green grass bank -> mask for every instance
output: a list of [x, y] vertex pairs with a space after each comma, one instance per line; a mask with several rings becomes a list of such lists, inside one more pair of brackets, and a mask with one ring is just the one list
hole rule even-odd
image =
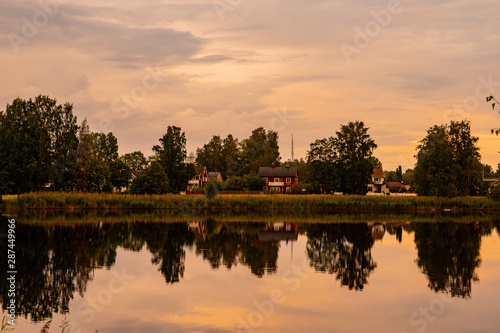
[[175, 210], [179, 211], [188, 210], [226, 211], [287, 212], [326, 212], [330, 211], [349, 212], [376, 211], [427, 212], [440, 212], [444, 211], [461, 212], [500, 212], [500, 201], [496, 201], [483, 197], [461, 197], [451, 198], [429, 197], [415, 197], [328, 195], [238, 195], [231, 194], [218, 195], [213, 199], [209, 200], [204, 195], [180, 195], [174, 194], [156, 195], [100, 194], [82, 193], [40, 192], [21, 195], [19, 199], [15, 196], [3, 196], [2, 212], [10, 212], [36, 210], [59, 210], [68, 211], [91, 210]]

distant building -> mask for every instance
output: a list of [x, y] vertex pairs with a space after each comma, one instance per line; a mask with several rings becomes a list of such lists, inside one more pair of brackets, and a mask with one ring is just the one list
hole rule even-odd
[[259, 177], [262, 177], [266, 182], [264, 189], [265, 192], [292, 193], [292, 186], [298, 182], [298, 167], [286, 167], [260, 167], [258, 173]]
[[374, 168], [372, 174], [370, 183], [367, 185], [369, 189], [369, 193], [375, 193], [384, 194], [389, 193], [389, 189], [387, 188], [385, 180], [385, 176], [382, 168]]
[[223, 180], [223, 178], [220, 172], [208, 172], [208, 180], [211, 181], [222, 182]]
[[195, 176], [188, 182], [187, 191], [192, 191], [194, 187], [195, 188], [199, 188], [204, 186], [208, 181], [208, 174], [207, 170], [205, 166], [196, 166], [195, 169]]

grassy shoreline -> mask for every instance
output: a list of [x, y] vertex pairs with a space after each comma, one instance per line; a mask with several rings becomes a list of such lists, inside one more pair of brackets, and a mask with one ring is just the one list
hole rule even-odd
[[22, 194], [18, 201], [16, 196], [4, 196], [2, 211], [7, 212], [46, 210], [75, 211], [104, 210], [163, 210], [186, 211], [198, 210], [206, 211], [265, 212], [275, 212], [279, 211], [296, 213], [309, 212], [378, 212], [386, 211], [409, 212], [496, 212], [500, 211], [500, 202], [483, 197], [459, 197], [455, 198], [423, 197], [366, 196], [306, 195], [236, 195], [222, 194], [209, 201], [204, 195], [179, 195], [175, 194], [159, 195], [134, 195], [50, 192], [40, 192], [36, 193]]

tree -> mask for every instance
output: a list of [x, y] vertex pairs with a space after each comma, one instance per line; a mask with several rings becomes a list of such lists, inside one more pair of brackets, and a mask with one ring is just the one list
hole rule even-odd
[[403, 175], [403, 183], [406, 185], [408, 185], [413, 188], [415, 187], [414, 172], [414, 170], [412, 169], [407, 169]]
[[482, 170], [482, 164], [479, 162], [481, 157], [477, 145], [479, 138], [471, 135], [470, 122], [466, 120], [464, 121], [452, 121], [449, 126], [449, 130], [450, 142], [453, 148], [454, 156], [455, 170], [457, 174], [457, 182], [456, 186], [458, 191], [461, 195], [470, 195], [477, 194], [480, 184], [481, 186]]
[[128, 187], [129, 182], [131, 178], [132, 172], [130, 168], [126, 164], [123, 160], [119, 159], [110, 162], [109, 166], [110, 170], [110, 184], [114, 187], [119, 188], [124, 187]]
[[472, 137], [470, 131], [470, 122], [468, 120], [457, 122], [452, 121], [450, 125], [436, 125], [430, 128], [427, 132], [427, 136], [421, 140], [417, 148], [417, 162], [415, 167], [414, 178], [418, 193], [422, 195], [447, 196], [452, 197], [458, 195], [472, 195], [477, 193], [480, 183], [481, 169], [479, 149], [476, 145], [478, 140], [476, 137]]
[[385, 171], [385, 181], [388, 182], [396, 182], [398, 177], [397, 178], [397, 173], [394, 171]]
[[336, 164], [340, 180], [340, 189], [343, 193], [354, 194], [366, 194], [367, 190], [367, 185], [373, 172], [372, 155], [374, 150], [377, 146], [374, 141], [368, 133], [368, 129], [362, 121], [355, 121], [341, 126], [341, 130], [336, 133], [337, 137], [332, 139], [334, 148], [338, 156]]
[[225, 163], [225, 173], [224, 177], [227, 177], [240, 174], [241, 168], [240, 151], [238, 139], [236, 139], [229, 133], [223, 141], [223, 155]]
[[91, 189], [92, 177], [92, 163], [94, 151], [94, 138], [91, 132], [86, 119], [82, 123], [78, 133], [78, 144], [75, 155], [73, 174], [74, 184], [77, 190], [84, 191], [88, 191]]
[[396, 180], [397, 182], [401, 182], [403, 181], [403, 177], [402, 168], [400, 164], [396, 169]]
[[333, 137], [329, 137], [331, 138], [319, 139], [310, 144], [310, 149], [307, 153], [307, 163], [309, 167], [309, 190], [316, 193], [332, 193], [338, 186], [338, 181], [336, 165], [335, 164], [337, 160], [337, 152], [334, 147]]
[[118, 159], [118, 144], [117, 139], [111, 132], [107, 134], [101, 133], [93, 133], [94, 138], [95, 142], [95, 148], [97, 153], [97, 157], [102, 160], [108, 163], [117, 159]]
[[131, 185], [130, 193], [137, 194], [163, 194], [169, 192], [169, 182], [168, 177], [166, 173], [162, 164], [157, 161], [153, 161], [149, 167], [141, 174], [134, 179]]
[[266, 183], [266, 181], [260, 177], [255, 173], [251, 173], [244, 176], [248, 189], [252, 191], [262, 191]]
[[69, 152], [76, 147], [76, 134], [78, 127], [76, 118], [73, 114], [71, 104], [58, 105], [56, 100], [39, 94], [35, 99], [24, 100], [17, 97], [11, 104], [6, 106], [5, 112], [0, 112], [0, 171], [0, 175], [2, 182], [1, 190], [12, 193], [17, 192], [18, 194], [34, 190], [38, 190], [51, 183], [59, 188], [65, 179], [66, 163]]
[[197, 154], [196, 161], [196, 165], [205, 166], [208, 170], [226, 173], [226, 163], [224, 153], [223, 141], [222, 141], [220, 136], [214, 135], [210, 141], [201, 148], [198, 148], [196, 152]]
[[134, 152], [125, 154], [120, 158], [127, 166], [135, 176], [144, 171], [147, 167], [149, 162], [141, 151], [136, 151]]
[[[494, 110], [496, 105], [499, 104], [499, 103], [494, 96], [488, 96], [487, 98], [486, 96], [486, 100], [489, 104], [491, 101], [492, 109]], [[500, 129], [498, 128], [494, 128], [490, 130], [492, 134], [496, 134], [498, 136], [500, 133]]]
[[205, 196], [209, 199], [213, 199], [217, 194], [218, 190], [218, 187], [216, 183], [212, 181], [209, 181], [204, 187], [204, 192]]
[[185, 132], [181, 132], [181, 127], [172, 126], [168, 126], [167, 131], [160, 140], [160, 145], [156, 145], [152, 148], [155, 153], [155, 158], [160, 162], [163, 167], [169, 182], [169, 187], [171, 192], [175, 193], [186, 190], [188, 181], [195, 175], [194, 165], [185, 163], [186, 155], [187, 157]]
[[247, 174], [252, 172], [257, 173], [260, 166], [271, 166], [273, 163], [277, 166], [280, 160], [278, 141], [278, 133], [274, 131], [270, 130], [266, 133], [266, 131], [262, 126], [252, 131], [251, 136], [241, 142], [241, 161], [243, 173]]

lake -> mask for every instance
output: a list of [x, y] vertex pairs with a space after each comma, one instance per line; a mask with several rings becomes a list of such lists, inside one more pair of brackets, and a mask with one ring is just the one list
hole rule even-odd
[[[144, 219], [140, 216], [115, 217], [112, 221], [102, 217], [81, 215], [75, 220], [65, 217], [10, 216], [15, 220], [15, 281], [16, 323], [13, 332], [39, 332], [51, 318], [50, 332], [60, 332], [64, 321], [71, 327], [71, 332], [297, 332], [362, 332], [366, 331], [408, 333], [413, 332], [498, 332], [500, 325], [500, 220], [497, 216], [431, 217], [432, 223], [421, 217], [335, 217], [331, 223], [322, 218], [250, 217], [221, 217], [191, 216], [182, 218]], [[3, 315], [8, 312], [10, 282], [4, 277], [0, 284]], [[7, 264], [7, 217], [2, 216], [1, 261]]]

